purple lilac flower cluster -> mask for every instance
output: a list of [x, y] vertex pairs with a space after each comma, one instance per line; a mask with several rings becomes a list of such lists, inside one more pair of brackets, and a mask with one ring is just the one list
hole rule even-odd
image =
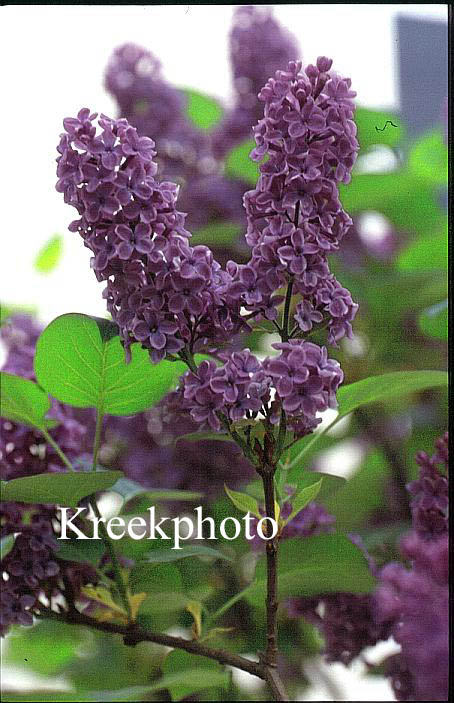
[[213, 150], [217, 157], [223, 156], [236, 144], [251, 136], [251, 126], [261, 118], [263, 112], [256, 96], [271, 75], [282, 66], [286, 66], [291, 59], [301, 58], [297, 40], [274, 19], [269, 8], [250, 6], [241, 6], [235, 9], [229, 38], [234, 94], [234, 104], [213, 133]]
[[59, 148], [57, 190], [63, 193], [66, 202], [77, 208], [81, 218], [70, 225], [70, 231], [78, 231], [93, 254], [92, 265], [99, 281], [108, 281], [104, 294], [109, 312], [120, 327], [120, 333], [126, 348], [135, 340], [148, 349], [154, 362], [179, 352], [187, 343], [195, 350], [211, 342], [219, 343], [231, 337], [243, 327], [239, 312], [239, 303], [229, 295], [230, 275], [215, 261], [210, 250], [204, 246], [189, 247], [189, 233], [184, 227], [184, 215], [176, 209], [178, 189], [174, 183], [157, 181], [154, 142], [146, 137], [139, 137], [137, 131], [125, 119], [115, 120], [103, 116], [97, 121], [102, 130], [99, 136], [93, 123], [96, 115], [83, 108], [75, 119], [66, 118]]
[[358, 307], [329, 270], [327, 255], [337, 250], [342, 239], [351, 227], [352, 221], [341, 206], [337, 186], [339, 182], [347, 183], [359, 149], [353, 117], [355, 92], [350, 89], [351, 81], [329, 72], [333, 61], [321, 56], [315, 66], [310, 65], [301, 73], [301, 62], [290, 62], [287, 71], [277, 71], [258, 95], [265, 104], [265, 116], [254, 129], [256, 145], [250, 156], [257, 161], [267, 158], [260, 166], [261, 174], [256, 188], [246, 193], [244, 199], [248, 223], [246, 239], [252, 250], [251, 261], [245, 266], [229, 265], [228, 270], [235, 279], [233, 290], [247, 309], [271, 320], [276, 319], [276, 307], [280, 297], [272, 299], [278, 290], [290, 282], [294, 292], [301, 294], [303, 300], [298, 303], [294, 317], [296, 328], [304, 332], [310, 331], [315, 323], [324, 322], [328, 327], [328, 341], [334, 345], [345, 335], [352, 336], [351, 324]]
[[[57, 545], [53, 524], [56, 517], [55, 509], [44, 505], [32, 505], [13, 502], [2, 502], [0, 513], [0, 538], [17, 535], [11, 550], [1, 562], [0, 635], [4, 636], [12, 624], [31, 625], [33, 620], [31, 610], [42, 594], [55, 595], [59, 590], [59, 579], [63, 572], [56, 555]], [[0, 419], [0, 476], [3, 481], [42, 473], [64, 470], [63, 464], [53, 448], [47, 445], [39, 433], [23, 425]], [[35, 344], [41, 330], [31, 316], [19, 315], [14, 317], [1, 328], [0, 336], [8, 352], [3, 371], [34, 380], [33, 361]], [[74, 416], [72, 409], [55, 402], [50, 413], [60, 424], [49, 432], [72, 460], [80, 456], [83, 450], [86, 429]], [[69, 562], [62, 568], [71, 578], [71, 566]], [[86, 572], [84, 578], [94, 578], [89, 566], [90, 573]]]
[[401, 540], [401, 556], [411, 564], [410, 570], [397, 563], [390, 563], [382, 569], [375, 600], [377, 622], [387, 622], [395, 639], [401, 646], [401, 652], [390, 660], [388, 670], [397, 700], [448, 700], [449, 632], [449, 590], [448, 577], [449, 549], [447, 507], [448, 433], [436, 441], [436, 452], [430, 459], [426, 453], [419, 453], [417, 459], [420, 469], [419, 479], [409, 484], [408, 489], [413, 497], [412, 504], [413, 530]]
[[[303, 617], [318, 628], [323, 637], [324, 643], [323, 652], [325, 659], [329, 662], [338, 662], [348, 665], [367, 647], [375, 645], [378, 641], [388, 639], [390, 635], [389, 622], [379, 622], [373, 617], [374, 609], [373, 597], [368, 594], [340, 593], [333, 593], [311, 598], [307, 597], [289, 599], [287, 603], [287, 609], [289, 616], [294, 618]], [[359, 547], [368, 561], [371, 573], [376, 574], [376, 566], [374, 561], [368, 553], [359, 536], [355, 534], [349, 534], [350, 540]], [[324, 512], [319, 530], [325, 532], [330, 530], [335, 518]], [[298, 530], [298, 524], [295, 524], [295, 536], [308, 536], [304, 531]], [[284, 529], [292, 527], [293, 521]], [[306, 509], [300, 512], [301, 517]]]
[[[300, 63], [290, 63], [287, 72], [278, 71], [260, 93], [266, 103], [265, 117], [256, 128], [255, 157], [269, 153], [256, 189], [245, 196], [252, 261], [243, 267], [229, 261], [224, 271], [206, 246], [190, 247], [183, 214], [176, 210], [177, 186], [156, 180], [154, 141], [142, 136], [124, 119], [99, 118], [101, 134], [96, 135], [95, 116], [83, 108], [76, 119], [66, 118], [59, 148], [57, 188], [82, 217], [70, 225], [71, 231], [78, 231], [94, 255], [91, 263], [99, 280], [107, 281], [105, 295], [109, 311], [117, 324], [126, 349], [134, 342], [142, 343], [154, 362], [178, 354], [186, 359], [196, 351], [218, 350], [242, 330], [249, 329], [241, 310], [244, 306], [250, 317], [276, 319], [281, 287], [288, 284], [288, 298], [294, 293], [305, 295], [296, 312], [297, 329], [305, 333], [321, 320], [314, 299], [321, 300], [329, 325], [328, 340], [334, 344], [344, 333], [349, 334], [356, 306], [329, 272], [325, 254], [336, 248], [350, 223], [337, 198], [336, 181], [347, 181], [357, 150], [350, 83], [328, 73], [332, 62], [322, 57], [302, 75]], [[193, 420], [221, 430], [220, 414], [227, 423], [257, 416], [262, 411], [277, 423], [281, 407], [288, 415], [292, 427], [299, 436], [312, 431], [319, 421], [315, 414], [335, 405], [335, 393], [344, 376], [337, 362], [329, 359], [325, 348], [297, 338], [274, 346], [281, 352], [279, 357], [261, 363], [248, 352], [221, 354], [222, 368], [210, 361], [187, 373], [182, 382], [182, 406], [190, 412]], [[329, 191], [329, 202], [322, 196]], [[276, 393], [272, 401], [271, 385]]]
[[189, 410], [193, 420], [201, 424], [207, 423], [213, 431], [218, 431], [222, 428], [218, 415], [222, 410], [233, 423], [246, 417], [256, 418], [257, 414], [270, 399], [269, 389], [271, 382], [262, 365], [250, 351], [247, 349], [241, 352], [234, 352], [220, 355], [225, 363], [219, 368], [214, 361], [203, 361], [197, 369], [197, 373], [189, 372], [184, 376], [183, 407]]

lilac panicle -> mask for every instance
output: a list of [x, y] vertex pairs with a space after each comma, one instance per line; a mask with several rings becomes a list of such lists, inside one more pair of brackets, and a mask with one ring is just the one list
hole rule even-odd
[[415, 458], [420, 468], [419, 477], [407, 485], [407, 489], [413, 497], [411, 506], [414, 529], [425, 538], [436, 538], [448, 532], [448, 432], [436, 441], [436, 452], [431, 458], [424, 452], [419, 452]]
[[210, 148], [208, 135], [194, 127], [189, 121], [186, 114], [187, 99], [183, 92], [178, 90], [165, 80], [162, 75], [160, 62], [150, 51], [131, 43], [127, 43], [115, 49], [108, 63], [105, 75], [105, 86], [117, 101], [121, 116], [137, 129], [140, 135], [150, 137], [156, 142], [159, 152], [158, 167], [161, 175], [188, 178], [202, 174], [210, 158]]
[[179, 188], [172, 182], [157, 181], [154, 142], [147, 137], [140, 137], [125, 119], [115, 120], [102, 116], [98, 121], [102, 133], [96, 135], [95, 116], [83, 108], [76, 119], [66, 119], [59, 147], [57, 190], [63, 193], [65, 200], [79, 211], [80, 219], [70, 224], [70, 230], [79, 232], [85, 244], [93, 253], [92, 266], [99, 281], [108, 281], [104, 294], [108, 309], [119, 328], [125, 348], [136, 340], [149, 350], [153, 362], [178, 353], [189, 343], [195, 351], [211, 343], [229, 338], [243, 327], [239, 314], [239, 302], [231, 298], [228, 288], [231, 278], [214, 259], [210, 250], [203, 246], [190, 247], [190, 234], [184, 227], [185, 216], [175, 208]]
[[[248, 224], [246, 239], [252, 250], [252, 256], [245, 268], [231, 263], [228, 269], [234, 278], [233, 293], [253, 313], [274, 320], [277, 301], [273, 303], [273, 295], [291, 281], [294, 293], [300, 293], [303, 299], [297, 306], [294, 317], [298, 329], [306, 333], [317, 323], [324, 323], [328, 329], [328, 341], [335, 346], [344, 335], [351, 336], [353, 320], [358, 308], [347, 289], [343, 288], [330, 271], [326, 255], [338, 249], [342, 239], [351, 227], [352, 221], [343, 209], [339, 199], [338, 183], [347, 183], [359, 149], [354, 120], [354, 93], [350, 88], [350, 79], [342, 79], [330, 71], [332, 61], [320, 56], [315, 66], [309, 65], [303, 73], [300, 62], [290, 62], [286, 71], [277, 71], [260, 92], [259, 97], [265, 104], [265, 114], [254, 129], [256, 145], [250, 156], [257, 161], [267, 160], [260, 165], [260, 175], [256, 189], [246, 192], [244, 199]], [[253, 276], [255, 299], [247, 298], [248, 283]]]

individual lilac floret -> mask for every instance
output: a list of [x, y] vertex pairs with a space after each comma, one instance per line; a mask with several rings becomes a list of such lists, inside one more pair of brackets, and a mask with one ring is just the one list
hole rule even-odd
[[407, 485], [407, 489], [413, 497], [411, 505], [414, 529], [424, 538], [436, 538], [448, 531], [448, 509], [449, 505], [448, 486], [448, 432], [435, 443], [437, 451], [431, 458], [424, 452], [418, 452], [416, 460], [420, 467], [419, 477]]
[[295, 38], [274, 19], [269, 8], [253, 6], [240, 6], [235, 9], [229, 38], [234, 94], [234, 105], [213, 133], [213, 142], [215, 154], [221, 156], [228, 152], [235, 144], [251, 137], [251, 127], [263, 114], [257, 95], [269, 77], [290, 60], [300, 58], [301, 53]]
[[95, 116], [83, 108], [76, 119], [64, 120], [66, 132], [61, 136], [57, 172], [58, 177], [57, 190], [63, 193], [65, 201], [78, 209], [80, 219], [70, 224], [70, 231], [79, 232], [85, 244], [93, 253], [92, 266], [99, 281], [108, 281], [104, 294], [109, 312], [120, 328], [120, 333], [126, 348], [136, 340], [148, 349], [153, 362], [178, 353], [188, 343], [194, 352], [215, 341], [225, 341], [245, 326], [240, 317], [240, 303], [229, 294], [230, 275], [220, 267], [207, 247], [189, 247], [189, 233], [184, 226], [184, 215], [175, 208], [179, 188], [171, 182], [157, 182], [154, 141], [139, 134], [125, 119], [115, 120], [103, 116], [97, 121], [102, 131], [96, 136]]

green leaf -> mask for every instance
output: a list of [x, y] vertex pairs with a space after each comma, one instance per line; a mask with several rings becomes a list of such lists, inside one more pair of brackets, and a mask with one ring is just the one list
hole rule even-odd
[[40, 250], [35, 260], [35, 269], [41, 273], [49, 273], [56, 268], [61, 258], [63, 250], [63, 237], [57, 234], [50, 238], [46, 244]]
[[174, 489], [148, 489], [128, 478], [121, 478], [114, 484], [110, 490], [120, 494], [123, 498], [125, 503], [140, 495], [150, 504], [154, 502], [173, 501], [181, 500], [186, 501], [198, 500], [199, 498], [203, 497], [203, 493]]
[[210, 129], [216, 125], [222, 117], [223, 113], [223, 109], [220, 103], [213, 98], [207, 95], [193, 89], [183, 89], [182, 91], [185, 95], [187, 99], [187, 104], [186, 109], [188, 117], [193, 124], [200, 129]]
[[229, 489], [225, 483], [224, 488], [227, 495], [235, 507], [242, 512], [246, 513], [250, 513], [254, 515], [259, 519], [263, 518], [260, 513], [258, 503], [256, 499], [249, 495]]
[[419, 178], [429, 183], [437, 185], [447, 184], [448, 180], [448, 150], [443, 138], [441, 130], [435, 130], [422, 136], [412, 147], [409, 154], [408, 165], [410, 172]]
[[258, 163], [251, 160], [249, 155], [256, 145], [254, 140], [247, 140], [233, 148], [226, 157], [225, 166], [226, 175], [233, 178], [241, 180], [252, 185], [256, 185], [258, 179], [260, 174]]
[[[360, 549], [353, 544], [348, 538], [340, 534], [328, 534], [301, 539], [297, 538], [282, 541], [279, 551], [279, 579], [278, 594], [279, 600], [292, 596], [312, 596], [323, 593], [341, 592], [368, 593], [374, 588], [375, 581], [369, 569], [368, 563]], [[264, 607], [266, 592], [266, 558], [261, 558], [257, 566], [256, 581], [245, 594], [248, 601], [259, 607]]]
[[200, 229], [194, 233], [190, 241], [191, 246], [202, 244], [211, 247], [232, 247], [237, 241], [239, 236], [244, 228], [237, 223], [220, 221], [211, 223]]
[[444, 219], [444, 213], [438, 202], [436, 188], [405, 170], [406, 169], [385, 173], [373, 173], [353, 174], [350, 185], [339, 184], [339, 194], [343, 207], [351, 216], [364, 212], [375, 211], [384, 214], [396, 228], [401, 231], [425, 234], [438, 230]]
[[51, 403], [46, 393], [35, 382], [4, 372], [0, 372], [0, 394], [1, 416], [6, 419], [42, 430], [49, 429], [58, 425], [57, 420], [47, 419], [45, 416], [51, 407]]
[[397, 268], [401, 271], [431, 271], [436, 270], [447, 271], [448, 265], [448, 224], [446, 220], [445, 224], [439, 233], [426, 233], [410, 243], [410, 245], [399, 254], [396, 262]]
[[[447, 373], [442, 371], [422, 371], [406, 371], [390, 373], [379, 376], [373, 376], [340, 388], [337, 394], [338, 406], [338, 415], [325, 429], [303, 438], [292, 447], [292, 458], [289, 464], [289, 470], [298, 465], [306, 454], [320, 439], [326, 433], [341, 419], [359, 407], [376, 402], [382, 402], [411, 393], [423, 390], [447, 385]], [[288, 455], [284, 454], [281, 460], [285, 461]]]
[[42, 474], [15, 479], [1, 482], [1, 493], [3, 501], [13, 501], [37, 504], [55, 504], [72, 507], [76, 507], [81, 499], [94, 493], [110, 488], [122, 475], [122, 471], [100, 471], [88, 473], [81, 472]]
[[182, 362], [163, 361], [158, 364], [152, 364], [147, 351], [141, 348], [140, 343], [131, 346], [132, 360], [126, 364], [124, 351], [115, 325], [107, 320], [101, 320], [80, 314], [70, 313], [58, 317], [46, 328], [38, 339], [35, 360], [35, 374], [41, 386], [61, 402], [77, 407], [93, 407], [112, 415], [128, 415], [144, 411], [159, 401], [176, 383], [178, 378], [187, 368]]
[[226, 687], [229, 683], [229, 674], [218, 666], [218, 670], [210, 670], [198, 667], [166, 675], [156, 684], [149, 688], [149, 692], [167, 689], [171, 692], [172, 700], [177, 701], [181, 700], [187, 696], [206, 689], [214, 687]]
[[[90, 633], [83, 628], [76, 628], [72, 625], [56, 621], [45, 620], [37, 622], [32, 628], [21, 628], [14, 632], [8, 639], [8, 650], [7, 655], [8, 663], [22, 667], [42, 675], [51, 676], [57, 676], [77, 655], [77, 648], [87, 646]], [[29, 700], [43, 701], [47, 699], [36, 697]], [[62, 697], [60, 700], [69, 700]], [[23, 662], [25, 657], [28, 662]]]
[[337, 395], [339, 406], [339, 415], [334, 422], [361, 406], [375, 402], [382, 402], [403, 395], [431, 388], [447, 385], [447, 373], [442, 371], [422, 371], [403, 371], [374, 376], [340, 388]]
[[[167, 655], [163, 666], [164, 678], [160, 681], [167, 681], [165, 686], [169, 691], [173, 700], [179, 700], [199, 691], [212, 687], [227, 686], [229, 682], [229, 673], [216, 662], [210, 659], [203, 657], [197, 657], [197, 666], [195, 667], [194, 657], [189, 653], [179, 650], [174, 650]], [[194, 675], [196, 671], [198, 676]]]
[[208, 557], [230, 561], [232, 561], [232, 559], [221, 552], [206, 546], [200, 545], [188, 545], [177, 550], [172, 548], [164, 549], [156, 549], [148, 553], [144, 557], [144, 562], [153, 563], [167, 563], [190, 557], [191, 558], [196, 556], [201, 557]]
[[336, 524], [339, 529], [348, 531], [355, 530], [364, 525], [370, 516], [383, 505], [386, 499], [385, 488], [389, 481], [390, 474], [387, 462], [382, 452], [377, 449], [368, 453], [358, 470], [354, 474], [335, 495], [329, 497], [324, 501], [324, 505], [328, 512], [336, 517]]
[[292, 506], [292, 510], [289, 516], [285, 521], [286, 525], [307, 505], [316, 498], [322, 485], [323, 479], [320, 480], [299, 491], [291, 501]]
[[362, 107], [357, 107], [354, 116], [354, 120], [357, 126], [357, 136], [360, 146], [361, 154], [367, 151], [371, 146], [381, 144], [393, 147], [397, 146], [402, 140], [405, 133], [405, 129], [402, 122], [396, 115], [378, 110], [374, 110]]
[[10, 534], [0, 539], [0, 560], [3, 560], [10, 552], [14, 546], [15, 538], [13, 534]]
[[58, 540], [59, 547], [57, 554], [59, 559], [81, 563], [89, 563], [97, 565], [105, 552], [105, 546], [102, 540], [92, 539], [85, 540], [77, 539], [71, 539], [70, 541], [62, 540]]
[[170, 592], [183, 592], [182, 576], [178, 568], [172, 564], [154, 564], [146, 562], [138, 562], [130, 572], [128, 584], [134, 594], [142, 592], [149, 593]]
[[423, 311], [419, 317], [419, 326], [422, 332], [427, 335], [444, 341], [448, 341], [448, 300], [445, 300]]
[[318, 501], [323, 502], [326, 498], [335, 494], [346, 485], [346, 479], [343, 477], [327, 473], [311, 471], [302, 471], [298, 466], [293, 472], [289, 473], [288, 480], [295, 484], [298, 491], [308, 488], [321, 481], [321, 485], [317, 497]]

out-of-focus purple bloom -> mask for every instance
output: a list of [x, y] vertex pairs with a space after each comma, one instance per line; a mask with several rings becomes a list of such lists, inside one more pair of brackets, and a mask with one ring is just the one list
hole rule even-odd
[[230, 37], [230, 58], [232, 67], [234, 95], [234, 105], [214, 131], [213, 136], [214, 151], [217, 156], [222, 156], [237, 143], [251, 136], [251, 126], [261, 117], [261, 108], [257, 96], [262, 87], [271, 75], [280, 68], [287, 65], [288, 61], [301, 58], [301, 53], [295, 38], [274, 19], [269, 8], [250, 6], [241, 6], [235, 9]]
[[414, 529], [424, 538], [436, 538], [448, 532], [448, 509], [449, 505], [448, 488], [448, 432], [436, 442], [436, 452], [431, 458], [424, 452], [419, 452], [416, 457], [420, 470], [418, 479], [408, 484], [407, 489], [413, 497], [411, 504]]
[[[398, 700], [448, 700], [449, 636], [448, 538], [447, 534], [435, 539], [426, 540], [414, 531], [402, 539], [401, 548], [403, 556], [411, 561], [412, 569], [408, 570], [400, 564], [392, 563], [383, 568], [380, 575], [380, 585], [376, 594], [376, 606], [379, 621], [388, 621], [392, 623], [392, 634], [401, 647], [399, 668], [394, 660], [392, 683]], [[402, 680], [401, 671], [405, 671], [405, 686]]]
[[[379, 586], [375, 595], [375, 617], [378, 622], [388, 622], [394, 637], [401, 646], [401, 652], [388, 662], [388, 674], [391, 678], [397, 700], [448, 700], [449, 638], [449, 550], [447, 506], [448, 432], [436, 441], [436, 452], [431, 458], [421, 451], [416, 458], [420, 468], [419, 479], [410, 483], [407, 488], [414, 497], [412, 503], [413, 530], [400, 541], [402, 557], [410, 563], [410, 570], [395, 562], [386, 565], [379, 574]], [[441, 475], [438, 467], [442, 467], [447, 475]]]

